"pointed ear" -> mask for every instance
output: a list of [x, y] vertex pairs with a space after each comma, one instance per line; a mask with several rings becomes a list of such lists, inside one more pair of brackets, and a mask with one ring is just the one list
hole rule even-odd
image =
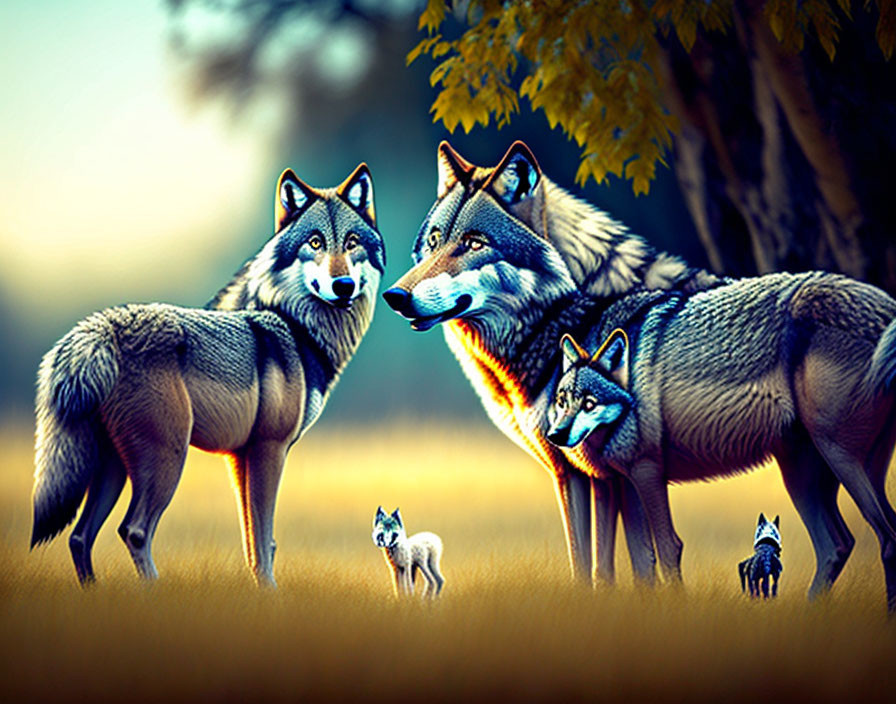
[[571, 365], [588, 358], [587, 352], [579, 345], [571, 335], [567, 333], [562, 336], [560, 344], [563, 356], [563, 372], [565, 373]]
[[299, 179], [291, 169], [286, 169], [279, 178], [275, 195], [275, 208], [274, 219], [276, 232], [282, 229], [286, 223], [293, 219], [310, 204], [316, 196], [313, 189]]
[[394, 519], [398, 522], [399, 526], [403, 527], [403, 521], [400, 513], [399, 508], [396, 508], [391, 515]]
[[541, 179], [541, 171], [533, 154], [523, 142], [517, 141], [512, 144], [489, 178], [484, 187], [490, 189], [496, 196], [509, 205], [514, 205], [531, 196]]
[[383, 510], [382, 506], [379, 506], [376, 513], [376, 518], [378, 519], [386, 516], [386, 512]]
[[776, 527], [779, 528], [780, 526], [780, 516], [778, 515], [777, 514], [773, 522]]
[[372, 226], [376, 228], [372, 177], [366, 163], [361, 163], [352, 173], [337, 189], [338, 194]]
[[629, 383], [629, 343], [627, 335], [624, 330], [617, 327], [608, 337], [592, 357], [590, 363], [607, 373], [612, 380], [624, 389], [628, 391]]
[[437, 148], [437, 162], [438, 176], [437, 197], [441, 198], [459, 181], [466, 182], [473, 171], [476, 167], [459, 155], [450, 145], [447, 141], [442, 141]]
[[760, 513], [759, 516], [757, 525], [760, 525], [767, 522], [767, 520], [764, 515], [764, 513]]

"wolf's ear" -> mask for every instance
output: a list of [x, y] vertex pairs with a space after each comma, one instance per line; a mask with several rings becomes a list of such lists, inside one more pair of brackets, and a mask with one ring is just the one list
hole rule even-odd
[[285, 169], [279, 178], [275, 195], [275, 232], [281, 230], [286, 223], [294, 218], [309, 205], [316, 196], [313, 189], [299, 179], [291, 169]]
[[343, 183], [337, 187], [338, 194], [372, 226], [376, 228], [372, 177], [366, 163], [361, 163]]
[[629, 383], [629, 343], [627, 335], [624, 330], [616, 328], [591, 358], [591, 365], [603, 370], [612, 380], [624, 389], [628, 391]]
[[386, 517], [386, 513], [380, 505], [377, 510], [376, 515], [374, 521], [376, 522]]
[[459, 155], [450, 145], [447, 141], [442, 141], [437, 148], [437, 166], [438, 174], [437, 197], [442, 198], [459, 181], [466, 182], [473, 171], [476, 167]]
[[776, 528], [779, 528], [780, 526], [780, 516], [778, 515], [777, 514], [773, 522]]
[[588, 358], [586, 351], [578, 344], [572, 336], [567, 333], [562, 336], [560, 344], [563, 356], [563, 362], [562, 369], [564, 373], [575, 363]]
[[494, 194], [508, 205], [516, 205], [532, 195], [541, 178], [541, 170], [530, 149], [521, 140], [513, 143], [489, 178], [484, 187], [490, 189]]
[[391, 515], [398, 523], [400, 527], [403, 527], [403, 521], [398, 507], [392, 513]]
[[761, 512], [759, 515], [757, 526], [762, 524], [767, 523], [767, 519], [765, 518], [764, 513]]

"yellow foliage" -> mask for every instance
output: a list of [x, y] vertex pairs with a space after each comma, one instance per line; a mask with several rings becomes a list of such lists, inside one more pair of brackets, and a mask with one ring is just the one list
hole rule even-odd
[[[468, 132], [477, 124], [487, 125], [493, 116], [500, 128], [519, 110], [518, 96], [528, 99], [533, 110], [543, 110], [550, 127], [560, 126], [583, 150], [576, 181], [603, 180], [608, 173], [630, 180], [635, 193], [647, 193], [658, 162], [663, 163], [677, 123], [662, 104], [658, 73], [659, 36], [667, 37], [672, 31], [686, 49], [693, 47], [699, 31], [724, 32], [733, 24], [734, 0], [629, 0], [625, 2], [578, 2], [570, 0], [470, 0], [466, 15], [467, 29], [454, 41], [436, 33], [446, 21], [445, 2], [429, 0], [418, 25], [429, 34], [407, 55], [408, 64], [424, 54], [441, 60], [429, 79], [440, 91], [431, 108], [434, 121], [441, 121], [450, 132], [460, 125]], [[777, 39], [790, 50], [801, 51], [807, 35], [814, 35], [833, 61], [840, 28], [840, 15], [850, 18], [849, 0], [766, 0], [762, 13]], [[896, 46], [896, 0], [874, 0], [879, 14], [876, 37], [881, 50], [888, 59]]]

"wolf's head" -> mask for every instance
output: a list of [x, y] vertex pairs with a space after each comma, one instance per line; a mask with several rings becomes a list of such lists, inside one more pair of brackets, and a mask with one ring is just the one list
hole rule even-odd
[[243, 273], [213, 301], [212, 306], [220, 308], [239, 308], [247, 303], [241, 297], [257, 301], [266, 307], [281, 307], [293, 313], [306, 300], [318, 300], [336, 308], [347, 308], [368, 290], [374, 295], [385, 266], [385, 252], [382, 238], [376, 228], [372, 178], [366, 165], [361, 163], [344, 182], [335, 188], [317, 189], [306, 184], [287, 168], [279, 178], [275, 194], [275, 234], [258, 255], [248, 262]]
[[372, 538], [375, 545], [382, 548], [389, 548], [393, 547], [406, 536], [404, 525], [398, 507], [390, 514], [386, 513], [380, 505], [377, 510], [373, 523], [373, 527]]
[[574, 448], [594, 431], [599, 429], [605, 433], [601, 445], [611, 436], [614, 429], [631, 408], [633, 401], [627, 389], [629, 384], [628, 341], [624, 331], [616, 329], [593, 355], [589, 355], [568, 333], [561, 339], [561, 347], [563, 354], [563, 372], [558, 384], [552, 405], [548, 412], [549, 428], [547, 437], [553, 444]]
[[444, 142], [438, 148], [438, 197], [418, 232], [413, 251], [415, 266], [384, 293], [384, 298], [393, 309], [410, 320], [413, 330], [424, 331], [443, 321], [455, 318], [475, 318], [499, 311], [517, 311], [535, 298], [551, 300], [552, 292], [572, 291], [575, 285], [559, 252], [544, 236], [543, 217], [545, 180], [533, 155], [522, 142], [514, 143], [497, 166], [492, 168], [477, 167], [469, 163]]
[[782, 547], [782, 542], [779, 529], [780, 525], [780, 517], [776, 516], [774, 521], [768, 521], [765, 517], [763, 513], [760, 512], [754, 538], [754, 549], [762, 544], [768, 544], [780, 551]]

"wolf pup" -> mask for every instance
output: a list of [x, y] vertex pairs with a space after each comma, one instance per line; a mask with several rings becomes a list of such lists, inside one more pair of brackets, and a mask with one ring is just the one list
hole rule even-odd
[[434, 598], [438, 596], [445, 582], [444, 578], [440, 571], [440, 563], [442, 552], [442, 540], [432, 532], [420, 532], [408, 538], [398, 507], [390, 516], [379, 506], [374, 519], [372, 537], [375, 545], [383, 549], [387, 563], [391, 566], [393, 575], [393, 588], [396, 596], [413, 595], [417, 569], [419, 569], [426, 581], [423, 593], [424, 598]]
[[[743, 592], [749, 587], [750, 596], [756, 598], [761, 594], [763, 598], [776, 597], [777, 593], [779, 576], [783, 569], [780, 557], [782, 547], [779, 529], [779, 516], [776, 516], [773, 522], [769, 522], [762, 513], [760, 513], [754, 539], [754, 554], [737, 565]], [[771, 579], [771, 591], [769, 585]]]
[[[672, 296], [649, 311], [640, 325], [614, 330], [593, 356], [588, 354], [569, 334], [562, 339], [564, 366], [550, 416], [549, 440], [565, 447], [584, 442], [613, 468], [632, 480], [643, 502], [665, 576], [680, 580], [681, 542], [672, 523], [666, 483], [715, 477], [749, 469], [774, 456], [819, 556], [825, 556], [812, 587], [816, 591], [833, 582], [841, 571], [854, 542], [837, 508], [836, 493], [841, 481], [880, 540], [890, 609], [896, 605], [896, 568], [894, 516], [883, 487], [894, 440], [893, 398], [884, 392], [888, 361], [896, 352], [892, 344], [896, 303], [879, 289], [842, 277], [812, 273], [797, 275], [772, 275], [745, 280], [683, 298]], [[772, 303], [780, 308], [774, 317], [762, 313]], [[849, 328], [844, 321], [857, 319], [862, 323]], [[800, 349], [792, 347], [794, 336], [800, 336]]]
[[[444, 142], [438, 149], [438, 196], [419, 231], [413, 248], [414, 266], [382, 295], [418, 331], [442, 324], [447, 341], [479, 395], [491, 420], [553, 474], [562, 514], [573, 573], [590, 581], [595, 555], [598, 578], [613, 581], [616, 516], [621, 512], [635, 576], [649, 583], [655, 580], [655, 554], [643, 496], [628, 477], [608, 469], [598, 445], [558, 448], [547, 441], [548, 413], [560, 373], [560, 337], [568, 332], [592, 348], [617, 326], [634, 333], [647, 314], [673, 300], [654, 324], [675, 333], [675, 343], [663, 344], [664, 364], [643, 359], [644, 375], [678, 370], [667, 384], [645, 379], [638, 403], [654, 412], [662, 399], [665, 427], [680, 438], [672, 449], [682, 480], [732, 473], [774, 455], [784, 469], [785, 484], [811, 534], [818, 564], [811, 594], [830, 588], [853, 545], [835, 503], [840, 482], [857, 497], [877, 533], [885, 563], [889, 603], [896, 608], [896, 515], [882, 497], [886, 467], [896, 439], [893, 392], [896, 378], [896, 302], [880, 290], [832, 273], [774, 274], [736, 281], [721, 279], [656, 250], [605, 213], [571, 195], [544, 176], [529, 148], [517, 141], [493, 169], [469, 164]], [[651, 433], [664, 426], [644, 426]]]
[[84, 318], [43, 357], [37, 379], [33, 546], [55, 537], [73, 519], [86, 492], [86, 501], [68, 543], [80, 582], [94, 580], [91, 551], [96, 535], [130, 477], [133, 496], [119, 531], [142, 578], [157, 577], [150, 548], [158, 521], [176, 489], [189, 444], [225, 455], [231, 466], [240, 516], [245, 556], [257, 582], [274, 584], [272, 565], [275, 547], [272, 530], [277, 489], [288, 449], [317, 420], [339, 375], [356, 350], [370, 322], [385, 258], [383, 241], [376, 227], [371, 174], [363, 163], [339, 186], [328, 189], [311, 188], [288, 169], [280, 177], [275, 192], [275, 235], [202, 310], [155, 303], [111, 308]]

